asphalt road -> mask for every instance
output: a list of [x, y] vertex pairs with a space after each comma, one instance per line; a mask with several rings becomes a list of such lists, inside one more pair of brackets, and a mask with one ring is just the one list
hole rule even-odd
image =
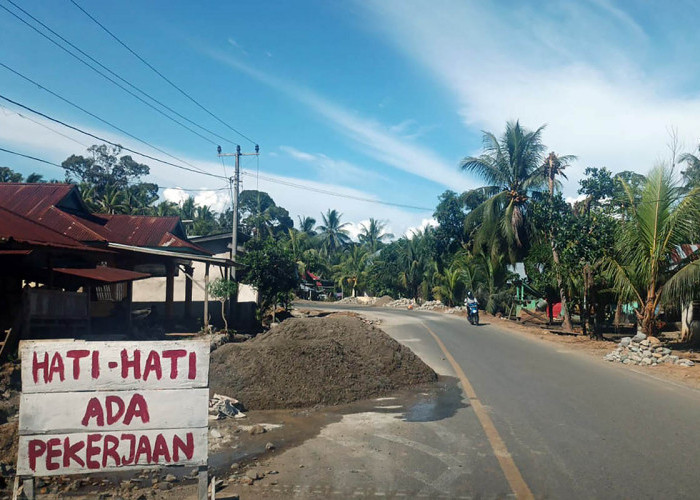
[[408, 422], [372, 412], [351, 416], [323, 430], [320, 436], [282, 454], [276, 464], [281, 467], [307, 463], [307, 469], [294, 474], [294, 488], [286, 492], [298, 496], [331, 495], [467, 498], [526, 497], [546, 498], [699, 498], [700, 490], [700, 392], [599, 360], [555, 343], [544, 342], [507, 329], [498, 324], [470, 326], [465, 319], [436, 313], [375, 308], [343, 307], [383, 320], [382, 329], [411, 348], [440, 374], [459, 377], [461, 371], [462, 406], [449, 417], [430, 422]]

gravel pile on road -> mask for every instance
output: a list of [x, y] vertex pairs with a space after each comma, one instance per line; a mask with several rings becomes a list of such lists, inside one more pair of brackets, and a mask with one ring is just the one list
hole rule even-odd
[[385, 295], [379, 298], [378, 298], [374, 304], [376, 306], [385, 306], [390, 303], [394, 301], [394, 300], [391, 296]]
[[442, 302], [438, 300], [433, 300], [435, 301], [428, 301], [422, 304], [418, 307], [418, 309], [423, 310], [445, 310], [447, 306], [445, 306]]
[[373, 305], [377, 302], [378, 298], [376, 297], [347, 297], [335, 302], [338, 304], [352, 304], [369, 305]]
[[317, 405], [333, 405], [385, 395], [400, 388], [436, 381], [437, 375], [408, 348], [400, 344], [379, 329], [355, 317], [344, 315], [332, 315], [318, 318], [290, 318], [265, 333], [246, 342], [226, 344], [212, 353], [210, 368], [210, 386], [212, 392], [236, 398], [248, 409], [270, 409], [307, 407]]
[[626, 337], [622, 338], [617, 348], [605, 356], [604, 359], [611, 362], [619, 362], [625, 364], [648, 366], [653, 366], [661, 364], [670, 364], [689, 367], [694, 365], [693, 360], [679, 358], [679, 356], [673, 355], [671, 349], [661, 345], [661, 341], [655, 337], [648, 337], [642, 333], [638, 333], [633, 337]]
[[383, 306], [393, 308], [408, 308], [409, 306], [414, 307], [416, 303], [414, 299], [405, 298], [401, 298], [387, 303]]

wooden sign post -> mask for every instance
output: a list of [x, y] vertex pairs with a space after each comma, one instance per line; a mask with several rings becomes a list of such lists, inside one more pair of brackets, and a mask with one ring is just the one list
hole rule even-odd
[[18, 474], [32, 479], [25, 487], [26, 494], [33, 491], [33, 477], [101, 472], [173, 465], [198, 465], [206, 496], [207, 433], [209, 344], [206, 340], [183, 341], [139, 342], [23, 341], [20, 348], [22, 363], [22, 394], [20, 399]]

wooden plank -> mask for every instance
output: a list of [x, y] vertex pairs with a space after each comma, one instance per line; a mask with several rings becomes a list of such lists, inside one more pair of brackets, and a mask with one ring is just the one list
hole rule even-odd
[[204, 388], [208, 386], [208, 378], [210, 346], [206, 339], [143, 342], [137, 341], [114, 342], [64, 341], [23, 341], [20, 345], [20, 356], [23, 361], [22, 386], [24, 393], [68, 392], [82, 391]]
[[195, 427], [206, 427], [208, 420], [208, 388], [201, 389], [89, 392], [57, 393], [25, 393], [21, 395], [20, 405], [19, 430], [20, 435], [50, 434], [95, 431], [107, 431], [186, 428]]
[[207, 428], [150, 430], [145, 431], [59, 434], [36, 436], [20, 436], [17, 469], [19, 475], [44, 476], [91, 473], [120, 470], [139, 469], [151, 466], [178, 465], [205, 465], [207, 461]]

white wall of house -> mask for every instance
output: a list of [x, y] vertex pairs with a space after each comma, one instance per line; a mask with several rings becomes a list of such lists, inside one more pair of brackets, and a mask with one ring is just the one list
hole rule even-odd
[[[133, 287], [133, 302], [165, 302], [166, 290], [166, 277], [154, 277], [134, 282]], [[205, 263], [199, 262], [192, 262], [193, 276], [192, 299], [194, 303], [204, 301], [205, 296], [204, 289]], [[187, 278], [181, 270], [174, 279], [174, 301], [179, 302], [185, 301], [185, 283]], [[238, 291], [238, 302], [257, 302], [257, 291], [249, 285], [241, 284]], [[209, 278], [210, 282], [223, 276], [223, 268], [210, 264]], [[231, 254], [225, 253], [215, 256], [226, 258]]]

